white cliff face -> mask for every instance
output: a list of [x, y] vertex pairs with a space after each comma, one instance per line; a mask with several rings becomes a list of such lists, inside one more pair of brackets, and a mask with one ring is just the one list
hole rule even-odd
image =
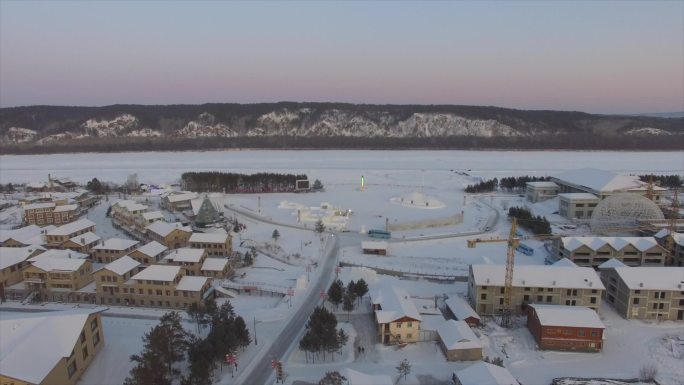
[[643, 127], [641, 128], [637, 128], [629, 130], [625, 132], [626, 135], [635, 136], [653, 136], [672, 135], [672, 133], [661, 129], [650, 127]]
[[189, 138], [210, 137], [229, 137], [236, 136], [236, 132], [228, 126], [222, 123], [217, 123], [215, 117], [208, 113], [204, 112], [197, 117], [197, 119], [189, 122], [182, 128], [174, 133], [178, 136]]
[[124, 136], [128, 132], [139, 128], [140, 123], [138, 119], [132, 115], [128, 114], [122, 114], [111, 120], [107, 120], [89, 119], [81, 125], [85, 136], [102, 137], [113, 137]]
[[408, 119], [400, 123], [395, 135], [401, 137], [409, 136], [418, 137], [466, 136], [490, 137], [499, 136], [519, 136], [522, 134], [511, 127], [492, 119], [488, 120], [468, 119], [453, 114], [431, 113], [415, 113]]
[[37, 132], [33, 130], [25, 128], [14, 127], [10, 127], [5, 135], [1, 138], [0, 138], [3, 143], [15, 144], [22, 143], [33, 142], [37, 137]]

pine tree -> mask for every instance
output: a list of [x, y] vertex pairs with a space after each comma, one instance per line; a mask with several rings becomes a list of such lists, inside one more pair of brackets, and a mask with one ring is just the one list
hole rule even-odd
[[243, 349], [251, 343], [250, 333], [243, 318], [239, 316], [235, 318], [234, 325], [234, 330], [236, 334], [236, 339], [237, 345]]
[[316, 179], [313, 184], [312, 189], [315, 191], [320, 191], [324, 189], [323, 185], [319, 179]]
[[272, 238], [273, 238], [276, 243], [277, 241], [280, 236], [280, 234], [278, 230], [276, 229], [275, 228], [272, 234]]
[[323, 233], [325, 230], [325, 226], [320, 218], [315, 224], [315, 232], [319, 233]]
[[326, 374], [324, 378], [319, 381], [318, 385], [341, 385], [345, 384], [347, 379], [337, 371], [334, 371], [330, 372], [326, 372]]
[[408, 359], [403, 359], [396, 368], [398, 372], [400, 380], [403, 375], [405, 381], [408, 374], [410, 374], [411, 368], [410, 361], [409, 363]]
[[349, 339], [349, 337], [347, 333], [341, 328], [338, 331], [338, 336], [337, 334], [338, 340], [338, 344], [337, 351], [341, 354], [342, 354], [342, 350], [346, 345]]
[[213, 348], [211, 342], [207, 339], [200, 339], [193, 336], [188, 345], [188, 360], [190, 365], [189, 370], [189, 377], [184, 377], [181, 381], [181, 385], [211, 385], [213, 382], [213, 372], [216, 368], [216, 360], [213, 359]]
[[359, 300], [359, 304], [362, 298], [362, 297], [368, 293], [369, 289], [367, 284], [363, 278], [360, 278], [356, 283], [354, 287], [354, 291], [356, 296]]
[[153, 329], [149, 336], [149, 341], [152, 346], [154, 351], [158, 353], [161, 357], [162, 361], [166, 363], [169, 375], [174, 375], [179, 374], [174, 370], [173, 365], [182, 360], [187, 349], [188, 335], [181, 325], [179, 312], [168, 312], [161, 317], [159, 325]]
[[340, 280], [336, 280], [330, 287], [327, 293], [328, 300], [335, 305], [336, 309], [343, 300], [343, 293], [344, 291], [342, 282]]
[[151, 351], [146, 349], [139, 355], [131, 355], [129, 359], [137, 364], [131, 369], [128, 377], [124, 380], [124, 385], [146, 385], [150, 384], [161, 385], [171, 385], [172, 383], [171, 379], [167, 377], [167, 373], [165, 369], [165, 365], [160, 356]]
[[354, 308], [354, 303], [355, 297], [354, 299], [354, 294], [348, 291], [344, 293], [343, 304], [343, 310], [347, 312], [348, 314], [348, 321], [349, 319], [349, 314]]

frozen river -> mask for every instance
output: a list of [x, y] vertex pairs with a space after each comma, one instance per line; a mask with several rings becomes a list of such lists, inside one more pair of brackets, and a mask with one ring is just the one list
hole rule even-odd
[[333, 150], [307, 151], [258, 150], [240, 151], [172, 152], [95, 153], [37, 155], [0, 155], [0, 183], [18, 183], [47, 180], [47, 173], [59, 177], [69, 177], [82, 183], [95, 177], [103, 181], [124, 182], [128, 174], [137, 173], [141, 181], [147, 183], [168, 183], [176, 181], [184, 171], [207, 171], [211, 170], [253, 173], [262, 171], [306, 173], [310, 178], [324, 178], [331, 172], [338, 171], [350, 178], [369, 170], [392, 173], [396, 171], [427, 171], [470, 170], [470, 174], [483, 177], [497, 177], [513, 175], [552, 175], [563, 170], [590, 167], [629, 173], [673, 173], [684, 174], [684, 152], [534, 151], [413, 151]]

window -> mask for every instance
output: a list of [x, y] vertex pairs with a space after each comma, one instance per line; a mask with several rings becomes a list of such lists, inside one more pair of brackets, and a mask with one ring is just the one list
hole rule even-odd
[[659, 303], [658, 305], [658, 309], [662, 309], [660, 310], [664, 309], [664, 303]]
[[523, 300], [524, 301], [526, 302], [529, 301], [529, 295], [524, 295]]
[[506, 288], [502, 287], [500, 289], [500, 294], [504, 294], [505, 289]]
[[501, 306], [504, 302], [504, 298], [500, 298], [499, 300], [499, 304], [501, 304]]
[[412, 322], [407, 322], [407, 327], [410, 328], [412, 327]]
[[408, 333], [407, 335], [407, 339], [411, 339], [412, 337], [412, 333]]
[[657, 303], [653, 303], [653, 304], [652, 308], [655, 309], [659, 308], [658, 307], [658, 304]]
[[395, 325], [396, 328], [401, 328], [402, 324], [401, 322], [396, 322]]
[[584, 337], [585, 335], [585, 330], [581, 329], [583, 330], [579, 330], [578, 332], [578, 336], [580, 337]]
[[77, 370], [76, 363], [74, 360], [67, 368], [68, 373], [68, 377], [70, 378], [75, 374]]
[[635, 290], [635, 294], [639, 294], [642, 292], [639, 290]]
[[591, 337], [598, 337], [599, 333], [600, 332], [594, 331], [591, 332]]
[[542, 302], [543, 300], [543, 296], [539, 295], [538, 294], [536, 301], [538, 302]]
[[596, 297], [590, 297], [590, 303], [592, 304], [596, 304], [597, 300], [596, 301]]
[[481, 296], [481, 300], [486, 300], [487, 296], [486, 293], [482, 293]]
[[97, 318], [96, 318], [91, 321], [91, 330], [95, 330], [96, 329], [98, 325]]
[[547, 296], [546, 298], [546, 302], [552, 302], [552, 296]]
[[633, 298], [633, 302], [631, 302], [635, 305], [638, 305], [640, 300], [639, 298]]

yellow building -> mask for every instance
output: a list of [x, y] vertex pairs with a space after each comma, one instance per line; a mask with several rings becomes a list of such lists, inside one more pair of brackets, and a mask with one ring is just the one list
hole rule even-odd
[[117, 226], [123, 228], [129, 232], [135, 232], [137, 219], [144, 213], [148, 211], [148, 206], [140, 204], [133, 200], [123, 200], [112, 203], [111, 207], [111, 215], [113, 223]]
[[24, 279], [21, 271], [24, 266], [29, 264], [28, 259], [37, 255], [45, 251], [42, 247], [29, 246], [21, 248], [10, 247], [0, 247], [0, 287], [5, 288], [20, 282]]
[[89, 232], [95, 232], [95, 223], [87, 219], [82, 219], [54, 228], [46, 233], [46, 241], [48, 247], [59, 248], [66, 242], [73, 238]]
[[107, 309], [79, 310], [32, 313], [18, 313], [16, 317], [0, 320], [0, 352], [0, 384], [5, 385], [43, 384], [48, 385], [74, 385], [82, 375], [104, 345], [104, 337], [100, 313]]
[[176, 249], [170, 252], [164, 259], [170, 264], [182, 267], [183, 275], [194, 276], [200, 275], [202, 267], [207, 257], [206, 251], [202, 249], [180, 248], [181, 249]]
[[169, 249], [163, 245], [156, 241], [152, 241], [139, 247], [135, 250], [129, 253], [129, 256], [137, 261], [141, 264], [147, 266], [158, 263], [162, 260], [164, 253]]
[[124, 295], [124, 286], [128, 294], [129, 287], [126, 283], [131, 277], [139, 272], [141, 265], [139, 262], [128, 256], [123, 256], [107, 265], [93, 274], [96, 285], [96, 294], [97, 302], [101, 304], [118, 304], [129, 305], [129, 299]]
[[380, 341], [385, 344], [396, 344], [410, 342], [416, 342], [420, 340], [420, 326], [422, 319], [413, 301], [409, 295], [404, 289], [394, 286], [383, 286], [371, 294], [371, 301], [378, 330], [378, 336]]
[[65, 301], [69, 301], [74, 292], [81, 289], [87, 285], [92, 281], [92, 263], [88, 260], [84, 259], [62, 258], [38, 258], [34, 260], [22, 271], [25, 289], [28, 292], [36, 292], [39, 299], [58, 302]]
[[26, 224], [36, 224], [40, 226], [52, 224], [65, 224], [73, 221], [80, 215], [80, 210], [77, 204], [61, 204], [53, 202], [48, 202], [44, 203], [37, 203], [25, 205], [23, 207], [23, 222]]
[[96, 246], [101, 239], [101, 237], [96, 234], [92, 232], [87, 232], [85, 233], [71, 238], [62, 244], [61, 247], [65, 249], [69, 249], [77, 251], [83, 253], [90, 253], [93, 247]]
[[189, 247], [193, 248], [206, 250], [209, 256], [214, 257], [229, 257], [232, 253], [232, 247], [230, 234], [225, 233], [193, 233], [189, 239], [188, 242]]
[[139, 272], [130, 279], [123, 288], [122, 297], [128, 300], [128, 304], [136, 306], [156, 307], [186, 309], [193, 303], [199, 304], [203, 299], [212, 294], [209, 277], [184, 276], [180, 266], [152, 265]]
[[110, 238], [100, 243], [92, 248], [92, 254], [93, 260], [99, 263], [110, 263], [122, 256], [123, 256], [133, 251], [139, 243], [138, 241], [128, 239], [116, 238]]
[[46, 242], [44, 235], [48, 232], [56, 228], [56, 226], [52, 225], [41, 227], [34, 225], [29, 225], [24, 227], [12, 230], [0, 230], [0, 247], [23, 247], [35, 245], [44, 245]]
[[173, 223], [173, 224], [163, 221], [157, 221], [146, 227], [146, 234], [149, 239], [156, 241], [164, 245], [170, 249], [185, 247], [192, 233], [192, 229], [189, 227], [183, 226], [179, 223]]
[[201, 275], [207, 277], [222, 279], [232, 276], [233, 270], [230, 264], [228, 259], [224, 258], [206, 258], [203, 263], [201, 269]]

